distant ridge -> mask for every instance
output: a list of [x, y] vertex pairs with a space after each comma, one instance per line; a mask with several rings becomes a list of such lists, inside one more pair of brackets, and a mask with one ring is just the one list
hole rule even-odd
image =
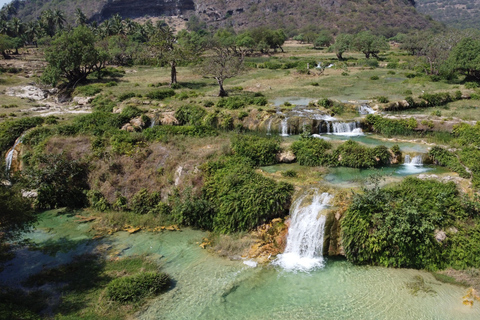
[[14, 0], [15, 5], [18, 9], [19, 17], [32, 20], [39, 16], [41, 11], [47, 9], [58, 9], [64, 11], [70, 22], [74, 21], [73, 14], [78, 6], [90, 20], [102, 21], [117, 13], [125, 18], [156, 17], [166, 17], [173, 16], [182, 18], [186, 20], [194, 14], [202, 20], [215, 27], [232, 27], [238, 30], [262, 25], [277, 28], [282, 28], [288, 31], [310, 26], [344, 32], [357, 32], [366, 29], [389, 36], [412, 29], [422, 29], [430, 27], [432, 22], [417, 12], [411, 0], [280, 0], [231, 0], [227, 1], [215, 0], [85, 0], [81, 1], [69, 0]]

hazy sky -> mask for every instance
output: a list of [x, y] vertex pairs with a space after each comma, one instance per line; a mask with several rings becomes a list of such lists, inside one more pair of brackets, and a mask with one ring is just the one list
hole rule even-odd
[[7, 3], [11, 2], [11, 0], [0, 0], [0, 8]]

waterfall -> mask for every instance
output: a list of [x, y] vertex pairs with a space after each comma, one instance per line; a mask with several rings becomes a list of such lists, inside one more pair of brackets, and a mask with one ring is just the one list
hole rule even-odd
[[298, 198], [292, 206], [291, 213], [291, 221], [288, 232], [286, 249], [284, 253], [279, 255], [273, 264], [279, 266], [288, 271], [300, 271], [307, 272], [316, 268], [324, 266], [323, 252], [324, 230], [326, 219], [325, 214], [319, 217], [319, 213], [325, 209], [328, 205], [333, 196], [327, 193], [320, 193], [316, 189], [311, 202], [308, 206], [304, 204], [305, 200], [311, 195], [308, 193]]
[[359, 126], [358, 122], [352, 121], [354, 122], [336, 122], [332, 123], [333, 133], [335, 135], [350, 136], [354, 136], [363, 135], [363, 132]]
[[398, 173], [404, 175], [412, 175], [421, 173], [426, 172], [433, 169], [426, 167], [423, 166], [422, 155], [418, 155], [413, 157], [413, 158], [409, 155], [408, 154], [404, 156], [404, 162], [399, 171], [398, 169]]
[[358, 110], [361, 115], [375, 114], [377, 112], [371, 108], [367, 105], [361, 105]]
[[281, 122], [281, 132], [280, 136], [285, 137], [289, 136], [288, 131], [288, 118], [284, 118]]
[[271, 135], [271, 123], [272, 125], [273, 118], [270, 118], [267, 126], [267, 135]]
[[422, 158], [422, 156], [420, 155], [413, 157], [413, 159], [411, 159], [410, 155], [405, 155], [404, 161], [404, 165], [414, 165], [419, 166], [423, 165]]
[[13, 158], [13, 154], [18, 144], [22, 142], [23, 138], [23, 134], [21, 137], [17, 138], [17, 139], [14, 144], [14, 146], [10, 149], [6, 155], [6, 168], [7, 174], [10, 170]]

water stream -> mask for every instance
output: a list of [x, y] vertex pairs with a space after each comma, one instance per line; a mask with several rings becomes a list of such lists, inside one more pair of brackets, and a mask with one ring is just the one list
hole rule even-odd
[[[313, 196], [306, 193], [297, 199], [293, 205], [291, 211], [291, 222], [288, 232], [286, 249], [284, 253], [279, 255], [273, 264], [279, 266], [283, 269], [289, 271], [302, 271], [307, 272], [320, 267], [324, 267], [324, 260], [322, 254], [323, 250], [324, 228], [326, 219], [325, 215], [320, 214], [328, 205], [333, 196], [327, 193], [320, 193], [316, 189]], [[308, 200], [308, 204], [303, 203]]]
[[16, 139], [16, 141], [13, 146], [8, 152], [6, 155], [5, 159], [6, 161], [6, 168], [7, 174], [10, 170], [11, 166], [15, 149], [17, 146], [17, 145], [21, 143], [23, 139], [23, 135]]
[[[170, 274], [175, 281], [174, 286], [167, 292], [151, 300], [144, 310], [135, 316], [139, 319], [197, 319], [201, 320], [220, 319], [373, 319], [480, 319], [480, 303], [475, 302], [473, 307], [462, 305], [462, 298], [467, 288], [437, 282], [430, 273], [411, 269], [395, 269], [353, 265], [344, 259], [331, 257], [322, 262], [323, 267], [314, 269], [309, 272], [289, 272], [277, 266], [266, 265], [254, 268], [246, 265], [242, 261], [225, 259], [198, 246], [207, 233], [198, 230], [184, 229], [180, 232], [168, 232], [160, 233], [140, 232], [133, 234], [119, 232], [99, 240], [82, 241], [89, 238], [89, 223], [78, 223], [74, 217], [54, 213], [41, 216], [42, 220], [36, 231], [24, 236], [41, 245], [46, 242], [79, 243], [68, 249], [48, 254], [25, 249], [0, 272], [0, 283], [16, 275], [15, 281], [21, 281], [20, 275], [31, 274], [58, 264], [68, 262], [68, 256], [92, 251], [94, 244], [106, 247], [110, 253], [119, 258], [138, 255], [143, 255], [157, 263], [162, 270]], [[316, 212], [315, 219], [329, 196], [316, 193], [303, 198], [303, 205], [298, 206], [298, 212], [309, 213]], [[415, 296], [406, 286], [420, 276], [435, 293], [418, 292]]]

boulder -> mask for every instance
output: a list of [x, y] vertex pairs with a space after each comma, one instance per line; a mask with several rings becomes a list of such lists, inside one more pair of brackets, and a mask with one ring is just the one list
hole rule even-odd
[[86, 105], [90, 103], [93, 99], [93, 97], [78, 97], [78, 96], [73, 98], [73, 102], [77, 104], [78, 105]]
[[434, 232], [436, 241], [440, 243], [442, 243], [446, 238], [447, 237], [445, 232], [442, 230], [435, 230]]
[[295, 161], [296, 160], [296, 156], [294, 155], [292, 151], [283, 151], [285, 152], [278, 153], [276, 156], [276, 158], [277, 162], [282, 163], [291, 163]]
[[32, 85], [28, 85], [26, 86], [21, 86], [8, 88], [5, 93], [6, 95], [11, 96], [19, 97], [37, 101], [46, 99], [48, 96], [48, 91], [46, 91]]

